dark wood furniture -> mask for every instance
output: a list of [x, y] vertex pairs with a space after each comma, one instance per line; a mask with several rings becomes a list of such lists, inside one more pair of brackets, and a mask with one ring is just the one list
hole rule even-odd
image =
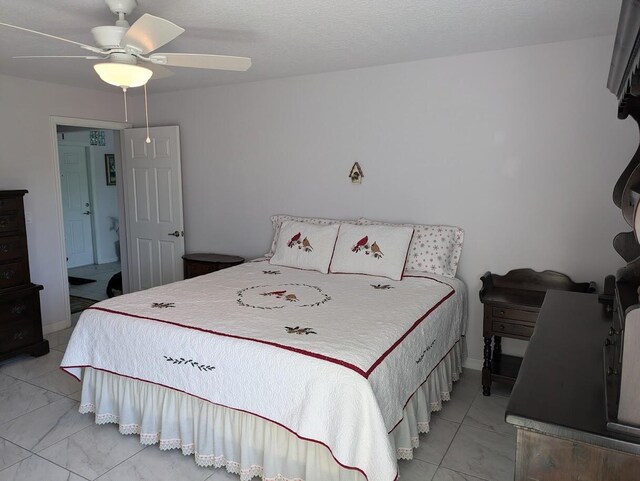
[[244, 262], [244, 258], [237, 256], [216, 254], [200, 253], [193, 254], [187, 254], [183, 256], [184, 264], [184, 278], [186, 279], [214, 272], [223, 269], [241, 264]]
[[[614, 249], [628, 264], [616, 271], [613, 294], [602, 300], [615, 312], [611, 335], [604, 349], [605, 363], [601, 377], [606, 385], [608, 395], [607, 412], [609, 421], [607, 425], [610, 431], [631, 434], [640, 440], [640, 344], [638, 340], [640, 336], [640, 232], [640, 146], [618, 179], [613, 190], [613, 202], [620, 209], [625, 220], [632, 229], [627, 232], [621, 232], [613, 240]], [[618, 98], [618, 118], [623, 119], [631, 117], [640, 127], [640, 4], [637, 0], [622, 0], [621, 9], [612, 57], [607, 86]]]
[[506, 410], [506, 421], [517, 428], [516, 466], [515, 481], [541, 480], [550, 481], [581, 480], [586, 481], [635, 481], [640, 479], [640, 438], [634, 438], [607, 430], [605, 385], [602, 373], [604, 365], [603, 346], [612, 325], [612, 314], [598, 303], [598, 295], [550, 290], [546, 296]]
[[481, 279], [483, 285], [480, 291], [480, 300], [484, 305], [483, 335], [484, 339], [484, 360], [482, 374], [483, 395], [489, 396], [492, 380], [514, 384], [523, 358], [502, 354], [501, 341], [503, 337], [525, 340], [529, 340], [534, 330], [539, 311], [548, 289], [555, 289], [582, 292], [595, 292], [595, 283], [575, 283], [566, 275], [552, 271], [537, 272], [531, 269], [515, 269], [502, 276], [486, 272]]
[[27, 353], [37, 357], [49, 352], [48, 340], [43, 339], [39, 293], [44, 287], [31, 283], [29, 267], [23, 200], [26, 190], [13, 190], [9, 191], [0, 191], [0, 361], [17, 355]]

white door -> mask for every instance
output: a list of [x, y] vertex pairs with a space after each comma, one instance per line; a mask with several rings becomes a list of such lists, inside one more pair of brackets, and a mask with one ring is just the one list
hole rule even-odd
[[65, 243], [68, 268], [77, 267], [94, 263], [93, 239], [87, 170], [86, 147], [60, 144], [58, 146], [60, 166]]
[[130, 291], [137, 291], [183, 279], [182, 256], [184, 252], [184, 242], [179, 131], [177, 126], [150, 128], [151, 143], [146, 143], [146, 129], [124, 129], [123, 181], [127, 221], [128, 254]]

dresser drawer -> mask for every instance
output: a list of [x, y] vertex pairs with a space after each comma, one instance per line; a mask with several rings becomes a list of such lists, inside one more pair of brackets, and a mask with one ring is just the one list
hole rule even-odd
[[0, 213], [3, 213], [17, 211], [21, 203], [21, 198], [17, 198], [8, 198], [0, 199]]
[[8, 291], [0, 292], [0, 354], [7, 352], [42, 341], [42, 335], [39, 294], [43, 286], [31, 285], [23, 289], [12, 289]]
[[492, 329], [495, 335], [508, 335], [515, 336], [523, 338], [530, 338], [533, 333], [534, 328], [534, 324], [518, 323], [509, 322], [505, 319], [504, 321], [494, 319], [492, 326]]
[[6, 214], [0, 213], [0, 234], [5, 233], [13, 232], [17, 232], [21, 230], [22, 226], [21, 217], [17, 214]]
[[26, 263], [23, 261], [15, 261], [12, 262], [0, 264], [0, 289], [8, 288], [22, 285], [27, 283], [29, 278]]
[[518, 309], [508, 308], [493, 307], [492, 312], [493, 318], [497, 317], [522, 321], [533, 322], [537, 321], [538, 312], [527, 311]]
[[33, 343], [40, 340], [40, 332], [39, 323], [31, 319], [23, 319], [23, 320], [8, 324], [0, 325], [0, 352], [7, 352]]
[[0, 237], [0, 261], [4, 261], [12, 259], [16, 259], [25, 256], [26, 252], [26, 242], [24, 237], [12, 237]]
[[39, 291], [36, 289], [28, 289], [22, 294], [9, 296], [7, 295], [0, 297], [0, 327], [7, 325], [26, 318], [33, 319], [37, 319], [40, 314]]

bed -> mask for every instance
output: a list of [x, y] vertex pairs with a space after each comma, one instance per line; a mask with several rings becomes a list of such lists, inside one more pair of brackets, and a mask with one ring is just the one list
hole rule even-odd
[[71, 338], [61, 368], [82, 381], [81, 413], [94, 412], [96, 423], [117, 423], [122, 434], [138, 434], [143, 444], [159, 443], [161, 449], [181, 449], [184, 454], [193, 454], [198, 465], [222, 467], [246, 480], [259, 476], [272, 480], [345, 480], [394, 481], [397, 477], [397, 459], [410, 459], [419, 442], [418, 433], [428, 432], [431, 412], [440, 409], [460, 374], [466, 295], [464, 284], [457, 279], [431, 274], [407, 272], [401, 281], [356, 274], [328, 274], [272, 265], [266, 260], [258, 260], [211, 274], [103, 301], [84, 311]]

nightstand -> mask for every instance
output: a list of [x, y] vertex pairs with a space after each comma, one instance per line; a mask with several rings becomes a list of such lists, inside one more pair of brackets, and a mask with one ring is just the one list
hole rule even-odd
[[184, 264], [184, 278], [186, 279], [214, 272], [223, 269], [238, 265], [243, 263], [245, 259], [238, 256], [216, 254], [200, 253], [194, 254], [187, 254], [183, 256]]
[[546, 291], [551, 289], [589, 293], [595, 292], [595, 282], [575, 283], [567, 276], [561, 273], [552, 271], [537, 272], [530, 269], [516, 269], [504, 275], [498, 275], [487, 272], [481, 278], [483, 286], [480, 291], [480, 300], [484, 305], [483, 335], [484, 339], [484, 359], [482, 373], [483, 394], [489, 397], [492, 381], [504, 382], [514, 384], [523, 358], [502, 354], [501, 343], [502, 337], [525, 340], [529, 340], [533, 333], [540, 308], [544, 300]]

